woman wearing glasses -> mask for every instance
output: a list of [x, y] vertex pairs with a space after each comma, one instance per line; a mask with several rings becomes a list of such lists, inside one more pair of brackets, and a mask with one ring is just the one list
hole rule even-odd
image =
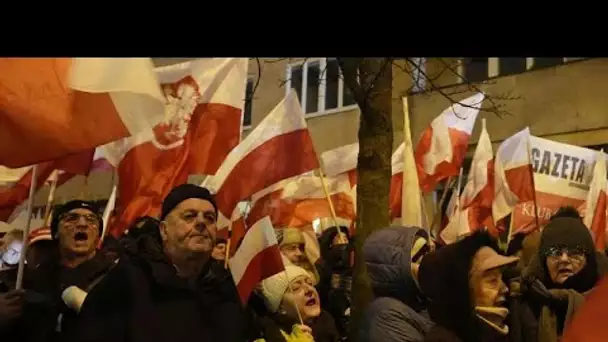
[[537, 333], [535, 341], [546, 342], [557, 342], [561, 336], [565, 327], [580, 304], [584, 301], [584, 297], [597, 283], [606, 270], [599, 266], [605, 264], [604, 255], [597, 253], [589, 231], [580, 218], [572, 217], [555, 217], [543, 229], [537, 254], [528, 266], [523, 275], [523, 300], [528, 307], [524, 309], [528, 312], [526, 322], [535, 326]]

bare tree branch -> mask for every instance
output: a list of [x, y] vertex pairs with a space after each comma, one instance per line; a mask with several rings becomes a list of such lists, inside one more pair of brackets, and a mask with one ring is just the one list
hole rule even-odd
[[[451, 91], [449, 91], [443, 87], [437, 86], [434, 81], [439, 78], [437, 76], [431, 77], [415, 62], [410, 59], [412, 58], [407, 58], [406, 66], [404, 67], [396, 63], [393, 63], [396, 67], [414, 78], [413, 73], [407, 66], [408, 64], [412, 65], [414, 69], [418, 71], [430, 85], [430, 91], [439, 93], [440, 95], [450, 101], [453, 110], [455, 104], [470, 108], [477, 108], [478, 104], [470, 105], [464, 104], [459, 101], [454, 100], [453, 96], [459, 94], [469, 92], [482, 92], [482, 90], [462, 76], [458, 72], [453, 66], [448, 64], [445, 60], [439, 59], [444, 66], [444, 70], [443, 70], [437, 74], [440, 75], [447, 70], [451, 72], [461, 79], [467, 87], [464, 90], [452, 87]], [[486, 94], [485, 98], [490, 103], [490, 107], [482, 108], [479, 110], [483, 111], [493, 113], [499, 117], [504, 117], [502, 116], [511, 114], [507, 111], [503, 110], [504, 104], [498, 104], [495, 100], [510, 100], [517, 99], [519, 97], [490, 95]], [[453, 112], [458, 116], [457, 111]]]
[[262, 67], [260, 58], [255, 57], [257, 58], [252, 58], [256, 60], [258, 70], [256, 83], [255, 84], [250, 95], [246, 97], [245, 101], [253, 101], [254, 97], [254, 95], [256, 92], [260, 83], [261, 78], [262, 74]]

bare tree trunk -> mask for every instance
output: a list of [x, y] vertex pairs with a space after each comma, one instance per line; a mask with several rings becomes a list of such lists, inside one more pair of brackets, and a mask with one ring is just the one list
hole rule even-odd
[[[390, 189], [391, 175], [391, 159], [393, 142], [392, 107], [392, 60], [387, 58], [366, 58], [362, 59], [338, 58], [343, 73], [345, 85], [352, 91], [361, 111], [359, 133], [358, 131], [359, 144], [357, 194], [357, 211], [355, 250], [355, 263], [353, 279], [353, 301], [351, 311], [351, 342], [356, 340], [357, 327], [362, 318], [364, 310], [373, 297], [362, 253], [363, 245], [366, 239], [373, 231], [384, 228], [389, 225], [388, 197]], [[357, 80], [357, 70], [359, 76]]]

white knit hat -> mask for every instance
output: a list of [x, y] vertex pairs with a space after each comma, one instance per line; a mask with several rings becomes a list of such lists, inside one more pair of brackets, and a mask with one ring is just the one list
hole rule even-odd
[[262, 293], [264, 297], [267, 308], [274, 313], [278, 310], [283, 297], [289, 287], [289, 283], [299, 277], [302, 276], [310, 277], [309, 273], [303, 268], [293, 265], [285, 265], [285, 272], [281, 272], [270, 277], [262, 281], [261, 285]]

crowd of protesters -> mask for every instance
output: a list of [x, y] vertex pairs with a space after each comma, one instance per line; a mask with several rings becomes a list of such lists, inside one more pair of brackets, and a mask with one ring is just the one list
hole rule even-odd
[[361, 320], [356, 326], [351, 324], [353, 237], [347, 227], [330, 227], [318, 235], [320, 258], [313, 263], [306, 252], [306, 240], [300, 229], [284, 227], [276, 232], [286, 271], [262, 280], [246, 304], [242, 305], [229, 269], [225, 265], [227, 241], [217, 238], [217, 209], [213, 195], [206, 188], [185, 184], [174, 188], [164, 201], [159, 217], [141, 217], [119, 240], [109, 236], [102, 239], [103, 221], [98, 210], [89, 202], [77, 200], [66, 203], [54, 210], [48, 238], [29, 234], [22, 289], [16, 290], [18, 264], [25, 238], [20, 231], [8, 232], [0, 244], [0, 339], [8, 341], [122, 341], [141, 342], [164, 341], [261, 341], [272, 342], [305, 341], [326, 342], [349, 341], [443, 341], [481, 342], [500, 341], [525, 342], [558, 342], [573, 315], [587, 294], [607, 271], [608, 261], [604, 253], [597, 253], [590, 234], [576, 210], [567, 207], [559, 210], [542, 229], [528, 235], [514, 236], [506, 253], [501, 252], [494, 238], [481, 229], [452, 244], [443, 246], [432, 239], [425, 227], [392, 226], [374, 232], [366, 240], [362, 249], [369, 281], [374, 297], [363, 310]]

